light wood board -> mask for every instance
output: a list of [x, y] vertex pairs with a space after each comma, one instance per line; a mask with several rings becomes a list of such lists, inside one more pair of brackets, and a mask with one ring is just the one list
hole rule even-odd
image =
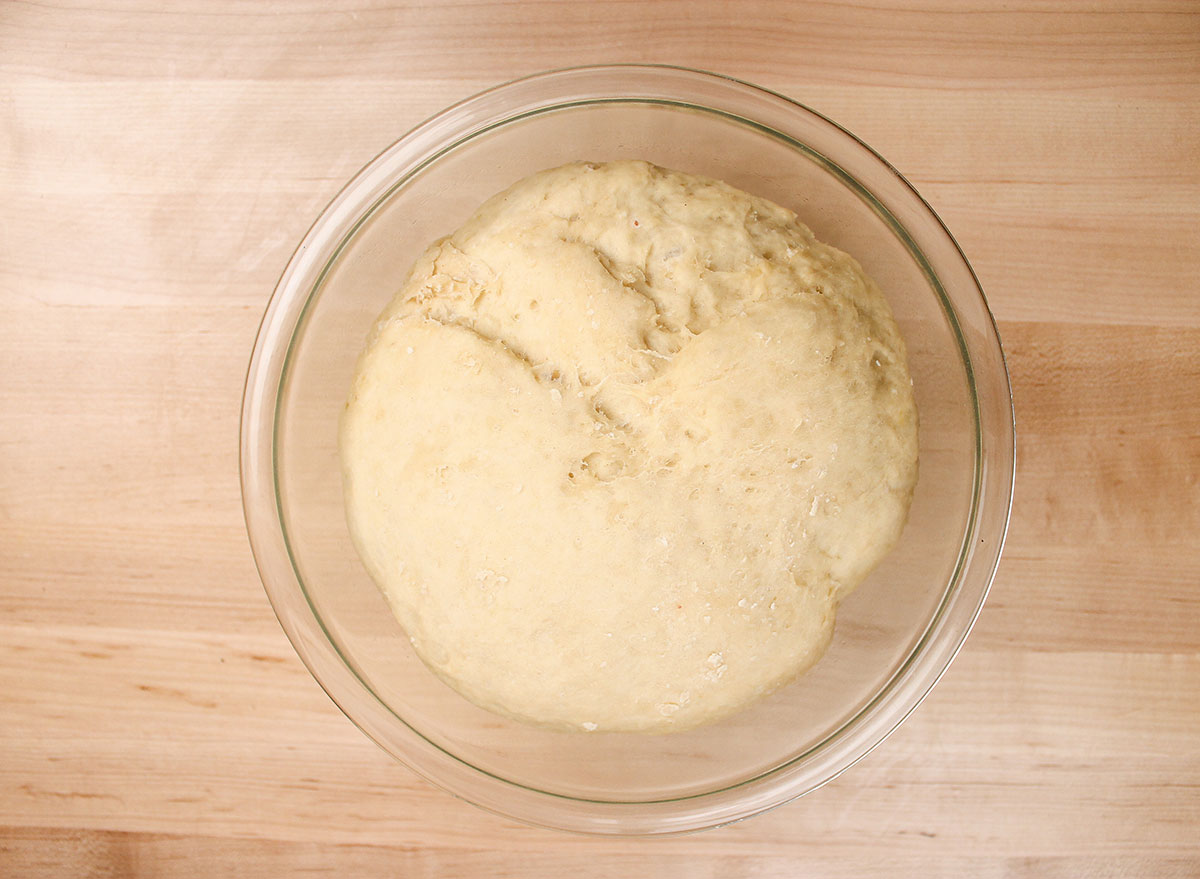
[[[1200, 11], [1193, 2], [1008, 3], [890, 0], [856, 3], [588, 2], [296, 3], [25, 0], [0, 4], [0, 876], [283, 876], [303, 873], [443, 877], [757, 876], [1028, 877], [1200, 876]], [[1017, 492], [1007, 552], [975, 634], [933, 695], [892, 738], [849, 773], [804, 799], [721, 831], [661, 841], [576, 838], [503, 821], [438, 791], [383, 754], [339, 713], [295, 657], [261, 589], [244, 534], [237, 476], [238, 414], [246, 362], [266, 300], [292, 249], [321, 207], [364, 162], [426, 115], [485, 86], [544, 68], [613, 61], [667, 62], [716, 69], [784, 92], [837, 119], [883, 153], [912, 180], [954, 231], [988, 292], [1009, 357], [1019, 424]]]

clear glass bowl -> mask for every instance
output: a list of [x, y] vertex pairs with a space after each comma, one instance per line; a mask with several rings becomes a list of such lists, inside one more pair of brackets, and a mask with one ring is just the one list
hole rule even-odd
[[[411, 131], [364, 168], [326, 208], [295, 252], [269, 303], [251, 358], [242, 412], [241, 473], [247, 527], [263, 582], [288, 637], [311, 672], [348, 717], [386, 750], [434, 783], [485, 808], [534, 824], [595, 833], [664, 834], [709, 827], [746, 817], [813, 790], [845, 770], [883, 740], [925, 696], [960, 648], [982, 605], [1002, 549], [1012, 494], [1014, 435], [1010, 389], [996, 329], [973, 271], [939, 218], [895, 169], [845, 129], [783, 96], [725, 77], [675, 67], [612, 66], [563, 70], [507, 83], [451, 107]], [[561, 733], [528, 727], [478, 709], [442, 683], [420, 662], [355, 553], [345, 524], [336, 441], [338, 418], [365, 335], [422, 249], [456, 228], [487, 197], [530, 173], [570, 161], [633, 158], [719, 179], [792, 208], [820, 239], [853, 254], [884, 289], [907, 340], [920, 415], [920, 480], [901, 544], [842, 605], [832, 646], [812, 672], [753, 707], [716, 725], [667, 735]]]

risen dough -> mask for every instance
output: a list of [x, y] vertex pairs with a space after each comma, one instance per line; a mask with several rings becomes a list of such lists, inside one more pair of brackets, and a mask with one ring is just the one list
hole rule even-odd
[[795, 677], [818, 659], [830, 639], [838, 600], [863, 579], [899, 537], [916, 479], [916, 415], [903, 344], [882, 293], [850, 256], [818, 242], [790, 211], [719, 182], [635, 162], [570, 165], [536, 174], [486, 202], [460, 230], [430, 247], [376, 325], [359, 365], [340, 429], [348, 520], [360, 554], [425, 663], [450, 685], [481, 706], [539, 724], [586, 730], [679, 730], [723, 717]]

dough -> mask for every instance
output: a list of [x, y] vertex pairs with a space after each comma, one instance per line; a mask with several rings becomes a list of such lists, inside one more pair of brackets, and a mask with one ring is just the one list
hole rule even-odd
[[724, 717], [794, 678], [817, 661], [829, 642], [838, 601], [867, 575], [900, 536], [916, 480], [916, 413], [903, 342], [881, 292], [852, 257], [818, 242], [791, 211], [727, 185], [638, 161], [577, 163], [535, 174], [485, 203], [457, 232], [429, 247], [375, 327], [357, 369], [339, 433], [348, 521], [359, 553], [421, 657], [446, 683], [480, 706], [521, 720], [580, 731], [660, 731], [687, 728]]

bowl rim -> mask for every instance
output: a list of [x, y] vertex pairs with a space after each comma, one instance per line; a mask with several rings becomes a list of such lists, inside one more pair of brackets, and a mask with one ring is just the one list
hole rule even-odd
[[[307, 669], [344, 714], [385, 751], [434, 784], [490, 811], [537, 826], [599, 834], [664, 835], [718, 826], [770, 809], [821, 787], [873, 750], [921, 703], [960, 650], [983, 605], [1000, 558], [1011, 511], [1015, 472], [1015, 420], [1008, 372], [996, 325], [977, 278], [956, 240], [929, 204], [892, 165], [850, 131], [822, 114], [778, 92], [725, 75], [673, 65], [612, 64], [560, 68], [514, 79], [461, 100], [418, 124], [367, 163], [322, 210], [289, 259], [264, 312], [248, 366], [241, 410], [239, 457], [244, 516], [254, 559], [275, 614]], [[286, 388], [293, 345], [332, 264], [375, 210], [406, 182], [450, 151], [492, 129], [535, 115], [579, 106], [632, 102], [702, 110], [767, 132], [820, 162], [877, 210], [923, 268], [957, 336], [974, 410], [976, 450], [972, 507], [957, 564], [940, 604], [905, 660], [866, 704], [824, 739], [784, 763], [734, 784], [677, 798], [631, 802], [600, 801], [539, 790], [481, 769], [425, 738], [378, 697], [341, 652], [309, 598], [289, 545], [276, 473], [279, 402]], [[966, 337], [942, 281], [919, 244], [875, 193], [831, 158], [782, 131], [726, 107], [711, 106], [716, 99], [765, 103], [825, 129], [883, 174], [891, 197], [905, 201], [966, 271], [982, 331]], [[990, 405], [981, 406], [976, 360], [999, 365], [988, 374]], [[969, 596], [964, 593], [967, 572], [974, 573]], [[977, 537], [986, 511], [988, 535]], [[708, 103], [688, 99], [697, 92], [705, 93]], [[949, 638], [934, 644], [933, 635], [945, 633]], [[292, 600], [298, 590], [304, 597], [303, 606]], [[625, 87], [614, 95], [614, 81]]]

